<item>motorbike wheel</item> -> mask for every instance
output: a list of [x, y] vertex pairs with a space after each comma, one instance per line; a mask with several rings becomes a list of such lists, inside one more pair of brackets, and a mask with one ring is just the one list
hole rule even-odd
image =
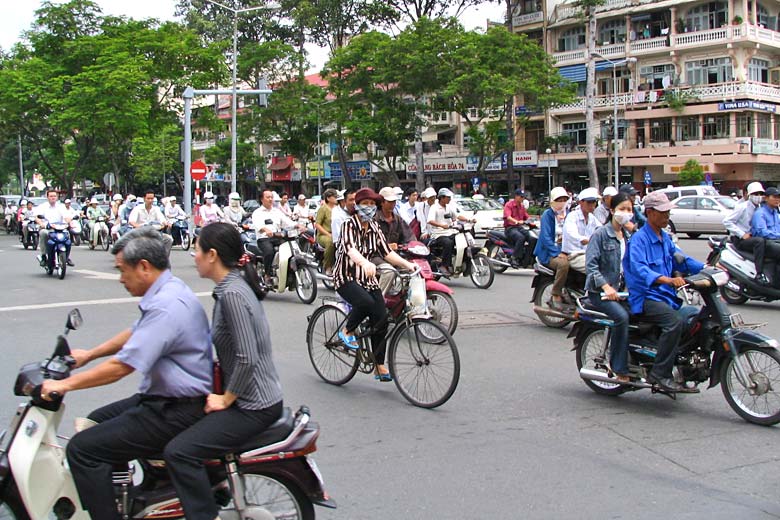
[[[548, 303], [552, 298], [552, 293], [553, 281], [551, 280], [538, 289], [534, 303], [536, 306], [545, 308], [549, 307]], [[571, 320], [542, 314], [537, 314], [538, 317], [543, 324], [552, 328], [562, 328], [568, 325]]]
[[32, 241], [31, 246], [32, 250], [36, 250], [38, 247], [39, 241], [39, 237], [35, 236], [32, 239]]
[[186, 251], [190, 249], [191, 243], [190, 236], [188, 232], [181, 231], [180, 234], [181, 242], [181, 246], [182, 250]]
[[[330, 290], [334, 290], [335, 287], [332, 274], [327, 278], [322, 278], [322, 282], [325, 288]], [[324, 267], [320, 264], [318, 268], [319, 273], [324, 274], [325, 274], [325, 272]]]
[[[494, 244], [491, 244], [488, 249], [488, 255], [490, 259], [498, 261], [507, 262], [509, 261], [501, 247]], [[492, 268], [494, 272], [500, 274], [505, 272], [508, 268], [508, 266], [500, 265], [493, 263]]]
[[[604, 340], [606, 332], [603, 328], [589, 332], [582, 341], [576, 345], [576, 361], [578, 372], [583, 368], [602, 371], [606, 374], [605, 367], [608, 361], [608, 350], [604, 345]], [[626, 390], [622, 385], [583, 379], [583, 382], [593, 391], [600, 394], [613, 396], [623, 394]]]
[[[247, 508], [243, 511], [242, 518], [267, 518], [269, 514], [273, 519], [308, 520], [315, 520], [313, 504], [298, 487], [286, 481], [275, 476], [256, 474], [241, 474], [244, 489]], [[225, 506], [219, 511], [226, 513], [222, 518], [233, 518], [237, 514], [232, 500]]]
[[494, 272], [491, 263], [485, 254], [480, 253], [470, 259], [471, 264], [469, 272], [472, 283], [478, 288], [483, 289], [488, 289], [492, 284], [494, 280]]
[[109, 248], [111, 243], [111, 239], [110, 234], [109, 232], [105, 230], [101, 230], [100, 232], [99, 239], [101, 243], [102, 247], [104, 251], [108, 251]]
[[81, 237], [80, 233], [73, 233], [72, 236], [73, 245], [78, 246], [76, 247], [80, 246], [81, 242]]
[[325, 305], [318, 308], [309, 319], [306, 336], [309, 356], [313, 367], [319, 376], [328, 383], [335, 385], [343, 385], [352, 379], [358, 370], [359, 362], [358, 358], [354, 352], [347, 349], [339, 340], [337, 335], [340, 327], [345, 323], [346, 315], [343, 311], [333, 305]]
[[28, 243], [27, 241], [23, 241], [23, 246], [26, 251], [28, 248]]
[[[726, 286], [722, 286], [720, 289], [721, 295], [726, 302], [732, 305], [740, 305], [745, 304], [748, 300], [748, 298], [742, 294], [731, 289]], [[733, 281], [728, 282], [731, 283], [738, 283]]]
[[315, 300], [317, 295], [317, 288], [316, 273], [312, 267], [307, 266], [298, 269], [295, 274], [296, 281], [295, 285], [296, 293], [301, 301], [302, 303], [309, 304]]
[[748, 371], [747, 375], [750, 380], [757, 385], [756, 395], [752, 395], [739, 381], [736, 372], [734, 359], [730, 356], [721, 366], [720, 378], [723, 393], [726, 400], [733, 410], [745, 420], [751, 423], [768, 426], [780, 423], [780, 366], [780, 354], [774, 350], [764, 350], [754, 347], [748, 347], [741, 350], [739, 358], [743, 367]]
[[66, 271], [67, 267], [67, 256], [65, 252], [61, 251], [57, 253], [58, 267], [58, 278], [61, 280], [65, 278]]
[[427, 307], [432, 316], [433, 320], [437, 321], [445, 327], [450, 335], [454, 334], [457, 327], [459, 318], [457, 305], [454, 299], [449, 294], [439, 291], [433, 290], [427, 292]]

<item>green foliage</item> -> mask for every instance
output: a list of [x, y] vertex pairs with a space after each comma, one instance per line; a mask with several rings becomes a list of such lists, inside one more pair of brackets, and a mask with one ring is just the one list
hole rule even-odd
[[[228, 175], [231, 171], [231, 139], [224, 139], [217, 142], [215, 146], [208, 148], [205, 152], [206, 162], [220, 165], [220, 172]], [[237, 142], [236, 157], [237, 158], [236, 167], [237, 175], [248, 172], [257, 165], [259, 159], [253, 145], [245, 141], [240, 140]]]
[[129, 162], [135, 173], [135, 182], [140, 187], [147, 188], [160, 187], [164, 173], [166, 178], [174, 176], [180, 176], [180, 147], [183, 131], [178, 125], [168, 124], [157, 131], [138, 135], [132, 139], [132, 154]]
[[678, 175], [678, 180], [681, 185], [699, 185], [704, 181], [705, 177], [704, 170], [697, 160], [693, 159], [689, 159], [680, 171]]
[[693, 91], [687, 90], [676, 89], [665, 90], [664, 95], [664, 101], [670, 109], [678, 113], [682, 113], [688, 103], [698, 101], [698, 98]]

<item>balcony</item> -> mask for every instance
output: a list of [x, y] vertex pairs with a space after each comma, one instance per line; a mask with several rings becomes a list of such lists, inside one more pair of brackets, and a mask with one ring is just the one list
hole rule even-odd
[[[554, 53], [552, 55], [553, 59], [557, 65], [575, 64], [584, 62], [586, 57], [587, 47], [574, 50]], [[626, 43], [618, 43], [596, 47], [596, 51], [604, 57], [613, 58], [621, 58], [625, 55]]]
[[[650, 3], [652, 3], [656, 0], [607, 0], [601, 5], [596, 8], [596, 13], [600, 13], [633, 6]], [[567, 19], [576, 17], [580, 15], [582, 9], [570, 4], [557, 5], [553, 12], [552, 21], [556, 22]]]

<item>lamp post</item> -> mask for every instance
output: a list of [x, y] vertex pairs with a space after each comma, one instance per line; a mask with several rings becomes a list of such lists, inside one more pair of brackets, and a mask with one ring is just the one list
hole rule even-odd
[[617, 61], [613, 61], [596, 52], [592, 52], [592, 56], [598, 57], [612, 65], [613, 85], [613, 144], [615, 187], [619, 187], [619, 159], [618, 136], [617, 124], [618, 124], [617, 114], [618, 110], [618, 104], [617, 89], [618, 85], [616, 73], [617, 66], [634, 63], [638, 60], [634, 57], [630, 57]]
[[547, 148], [545, 152], [546, 152], [547, 158], [548, 182], [548, 194], [550, 193], [552, 189], [551, 170], [551, 163], [550, 156], [552, 152], [551, 148]]
[[334, 100], [328, 100], [317, 103], [304, 96], [301, 96], [301, 100], [305, 102], [311, 102], [316, 107], [317, 127], [317, 159], [319, 172], [318, 179], [318, 194], [322, 196], [322, 180], [324, 173], [324, 164], [321, 151], [321, 137], [320, 112], [323, 105], [331, 103]]
[[231, 192], [237, 192], [237, 178], [236, 172], [237, 154], [237, 70], [237, 46], [238, 30], [237, 26], [239, 14], [258, 10], [269, 9], [277, 9], [279, 5], [275, 4], [237, 9], [229, 7], [213, 0], [207, 0], [205, 1], [234, 13], [233, 28], [232, 76], [231, 125]]

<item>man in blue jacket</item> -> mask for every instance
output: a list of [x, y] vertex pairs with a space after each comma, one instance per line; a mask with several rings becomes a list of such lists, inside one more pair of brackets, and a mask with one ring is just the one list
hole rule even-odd
[[[764, 259], [772, 259], [776, 261], [780, 261], [780, 214], [778, 214], [778, 207], [780, 207], [780, 189], [774, 187], [770, 187], [765, 190], [765, 196], [764, 203], [756, 209], [751, 220], [750, 236], [756, 237], [765, 239], [764, 250]], [[770, 273], [775, 275], [773, 280], [776, 284], [776, 273]]]
[[704, 264], [683, 254], [664, 230], [668, 224], [672, 204], [662, 192], [651, 192], [644, 201], [647, 223], [631, 237], [623, 263], [626, 286], [629, 292], [629, 306], [632, 314], [642, 314], [642, 321], [659, 324], [661, 331], [657, 347], [657, 355], [647, 381], [669, 392], [698, 392], [698, 389], [688, 388], [673, 380], [672, 371], [679, 341], [689, 318], [698, 311], [695, 307], [680, 308], [682, 302], [676, 295], [676, 290], [685, 284], [683, 277], [673, 277], [674, 271], [692, 274], [699, 273]]

